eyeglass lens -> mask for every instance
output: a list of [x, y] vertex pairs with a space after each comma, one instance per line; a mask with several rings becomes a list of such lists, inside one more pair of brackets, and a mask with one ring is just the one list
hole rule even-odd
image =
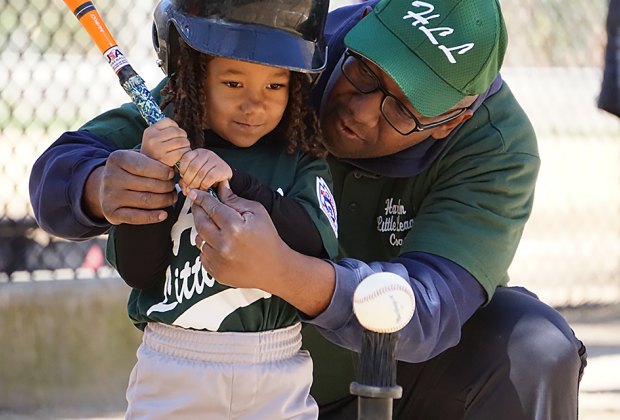
[[422, 124], [410, 111], [403, 102], [398, 99], [383, 86], [379, 78], [365, 62], [354, 54], [348, 49], [341, 67], [344, 75], [354, 87], [362, 93], [367, 94], [380, 89], [384, 96], [381, 103], [381, 113], [388, 123], [397, 131], [403, 135], [407, 135], [414, 131], [422, 131], [426, 129], [436, 127], [440, 125], [453, 120], [464, 112], [467, 108], [462, 108], [455, 110], [448, 116], [444, 119], [426, 124]]

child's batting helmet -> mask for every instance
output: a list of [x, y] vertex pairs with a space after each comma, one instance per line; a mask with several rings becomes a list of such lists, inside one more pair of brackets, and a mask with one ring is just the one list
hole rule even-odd
[[173, 73], [177, 55], [179, 38], [196, 50], [207, 54], [284, 68], [294, 71], [308, 73], [319, 73], [326, 65], [327, 47], [322, 34], [329, 7], [329, 0], [161, 0], [154, 11], [153, 41], [160, 65], [164, 72], [169, 75]]

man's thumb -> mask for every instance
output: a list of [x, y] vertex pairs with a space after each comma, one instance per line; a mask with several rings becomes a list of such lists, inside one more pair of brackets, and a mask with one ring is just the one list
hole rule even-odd
[[228, 187], [224, 185], [220, 184], [217, 190], [217, 194], [221, 202], [234, 209], [241, 214], [249, 211], [250, 212], [256, 211], [256, 205], [261, 205], [254, 201], [248, 200], [238, 196]]

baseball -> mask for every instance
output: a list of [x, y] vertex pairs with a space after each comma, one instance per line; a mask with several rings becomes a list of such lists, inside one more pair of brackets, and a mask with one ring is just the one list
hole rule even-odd
[[403, 328], [412, 318], [415, 308], [415, 298], [411, 287], [407, 281], [394, 273], [386, 272], [381, 272], [370, 275], [359, 284], [354, 293], [353, 300], [354, 313], [362, 326], [371, 331], [382, 333], [393, 333]]

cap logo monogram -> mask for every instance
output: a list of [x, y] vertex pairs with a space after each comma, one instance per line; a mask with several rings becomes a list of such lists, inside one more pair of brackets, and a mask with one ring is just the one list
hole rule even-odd
[[[453, 54], [453, 50], [459, 55], [465, 54], [474, 47], [475, 43], [467, 43], [453, 47], [447, 47], [439, 42], [435, 36], [435, 32], [440, 37], [445, 37], [454, 33], [454, 29], [450, 27], [438, 27], [432, 28], [428, 27], [431, 20], [440, 17], [440, 14], [432, 14], [434, 10], [434, 5], [421, 1], [415, 1], [410, 4], [418, 9], [418, 12], [412, 11], [408, 11], [402, 20], [413, 19], [412, 26], [417, 28], [425, 34], [429, 41], [444, 53], [450, 63], [455, 64], [456, 60]], [[421, 7], [425, 10], [419, 11]]]

